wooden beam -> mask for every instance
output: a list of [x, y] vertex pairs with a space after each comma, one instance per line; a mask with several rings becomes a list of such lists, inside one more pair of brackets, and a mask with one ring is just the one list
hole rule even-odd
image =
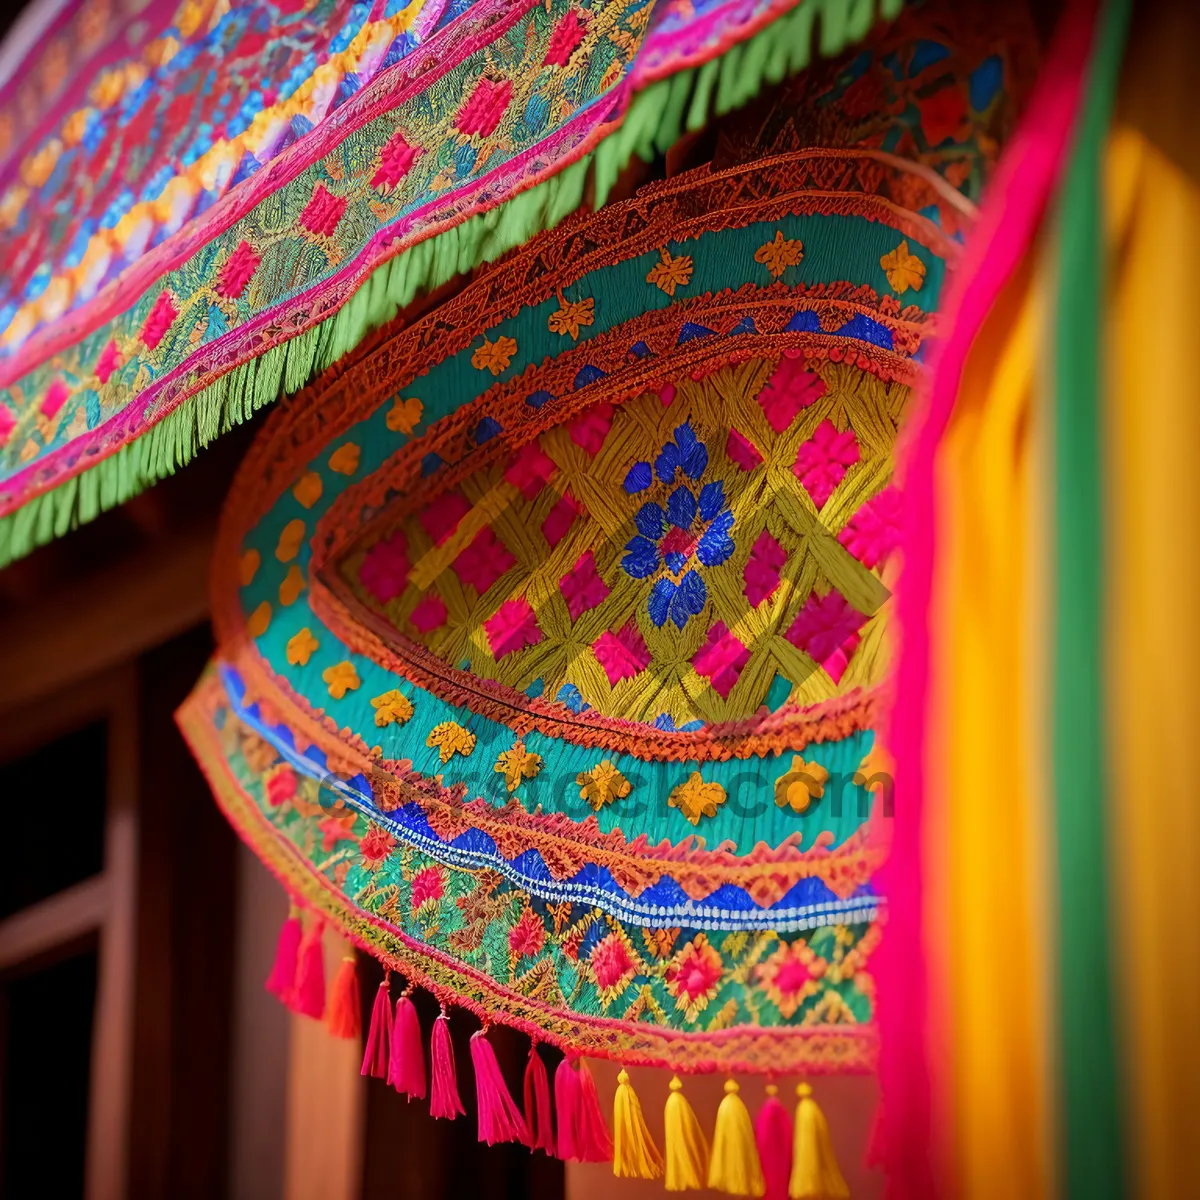
[[108, 881], [103, 873], [73, 886], [27, 908], [0, 922], [0, 970], [4, 970], [75, 940], [102, 927], [108, 915], [110, 891]]

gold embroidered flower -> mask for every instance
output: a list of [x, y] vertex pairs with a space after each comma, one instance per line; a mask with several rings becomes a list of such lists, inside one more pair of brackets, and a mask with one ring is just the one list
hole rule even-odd
[[577, 302], [568, 302], [560, 295], [560, 308], [548, 317], [548, 328], [552, 332], [564, 335], [568, 334], [574, 339], [578, 338], [581, 326], [591, 326], [594, 322], [594, 299], [589, 297]]
[[397, 397], [394, 402], [386, 417], [386, 424], [389, 430], [409, 435], [421, 419], [423, 412], [423, 404], [421, 400], [416, 398], [405, 398]]
[[647, 282], [653, 284], [670, 296], [674, 296], [677, 287], [686, 286], [690, 280], [693, 269], [692, 257], [686, 255], [672, 256], [664, 246], [660, 251], [660, 262], [652, 267], [646, 278]]
[[323, 489], [321, 478], [316, 472], [310, 471], [303, 474], [292, 489], [295, 499], [305, 508], [311, 508], [320, 499]]
[[331, 454], [328, 464], [331, 470], [344, 475], [352, 475], [358, 468], [361, 455], [360, 447], [356, 443], [346, 442]]
[[251, 637], [257, 638], [267, 631], [272, 613], [270, 603], [264, 600], [256, 607], [247, 620], [247, 630]]
[[484, 336], [483, 345], [473, 353], [471, 363], [477, 369], [490, 371], [496, 377], [508, 367], [517, 349], [517, 343], [512, 337], [499, 336], [493, 343]]
[[304, 576], [299, 567], [293, 563], [279, 588], [279, 598], [282, 605], [289, 606], [295, 602], [305, 585]]
[[298, 519], [293, 519], [286, 524], [280, 534], [275, 553], [277, 559], [281, 562], [288, 562], [295, 558], [303, 541], [305, 533], [305, 523]]
[[348, 661], [344, 660], [327, 668], [323, 672], [322, 677], [327, 686], [330, 695], [335, 699], [342, 699], [348, 691], [357, 689], [361, 684], [354, 665]]
[[693, 772], [687, 781], [675, 787], [670, 794], [668, 801], [669, 806], [678, 808], [687, 819], [694, 825], [698, 824], [701, 816], [714, 816], [718, 807], [726, 801], [726, 792], [722, 785], [714, 782], [708, 783], [704, 782], [699, 772]]
[[513, 793], [524, 779], [532, 779], [540, 772], [542, 765], [541, 755], [527, 751], [523, 741], [517, 741], [511, 749], [500, 753], [493, 770], [504, 775], [507, 791]]
[[456, 752], [466, 758], [473, 752], [476, 742], [475, 735], [456, 722], [448, 721], [436, 725], [427, 736], [426, 743], [428, 747], [438, 749], [441, 762], [446, 764]]
[[780, 278], [786, 269], [798, 265], [803, 257], [803, 245], [799, 239], [793, 240], [784, 239], [783, 234], [777, 230], [774, 241], [763, 244], [754, 254], [755, 261], [765, 266], [774, 279]]
[[288, 641], [286, 648], [286, 656], [289, 664], [297, 666], [305, 666], [318, 647], [319, 643], [306, 625]]
[[239, 561], [239, 581], [242, 586], [248, 586], [252, 581], [261, 563], [261, 554], [255, 549], [250, 549], [243, 553]]
[[587, 800], [594, 810], [598, 811], [607, 803], [627, 797], [631, 791], [631, 785], [610, 760], [602, 760], [588, 772], [579, 773], [575, 779], [580, 788], [580, 798]]
[[829, 777], [828, 771], [817, 762], [806, 762], [800, 755], [795, 755], [790, 769], [775, 781], [775, 802], [781, 808], [789, 807], [796, 813], [804, 813], [814, 800], [823, 798], [824, 786]]
[[393, 724], [403, 725], [413, 716], [413, 704], [397, 689], [393, 689], [371, 699], [370, 703], [375, 710], [375, 723], [378, 728]]
[[895, 250], [881, 257], [880, 264], [884, 270], [892, 289], [901, 294], [910, 288], [920, 290], [926, 274], [926, 268], [921, 259], [910, 253], [907, 240], [903, 240]]
[[679, 928], [667, 928], [653, 929], [643, 928], [642, 933], [645, 944], [649, 953], [658, 959], [664, 959], [670, 955], [680, 932]]

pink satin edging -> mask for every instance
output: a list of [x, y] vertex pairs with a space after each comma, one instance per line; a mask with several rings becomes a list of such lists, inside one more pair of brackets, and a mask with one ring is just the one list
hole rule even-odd
[[931, 713], [929, 620], [937, 546], [934, 467], [940, 443], [952, 415], [964, 367], [975, 337], [1034, 237], [1063, 167], [1083, 89], [1095, 22], [1096, 0], [1072, 0], [1060, 22], [1026, 113], [1003, 155], [965, 249], [962, 264], [948, 288], [943, 327], [951, 333], [933, 352], [923, 406], [912, 414], [896, 453], [902, 496], [901, 545], [903, 568], [897, 595], [900, 649], [886, 740], [895, 762], [895, 821], [890, 859], [880, 875], [888, 906], [888, 927], [875, 957], [881, 1039], [880, 1076], [885, 1118], [884, 1149], [888, 1200], [929, 1200], [954, 1193], [953, 1182], [939, 1177], [934, 1154], [934, 1073], [931, 1069], [929, 1031], [934, 1002], [933, 961], [926, 944], [923, 877], [926, 730]]

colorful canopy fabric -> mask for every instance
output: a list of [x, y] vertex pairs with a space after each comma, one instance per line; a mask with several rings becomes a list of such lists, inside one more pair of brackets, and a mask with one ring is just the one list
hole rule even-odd
[[5, 561], [117, 503], [187, 460], [197, 448], [283, 391], [293, 391], [425, 289], [495, 257], [579, 206], [591, 167], [597, 204], [631, 154], [666, 147], [715, 107], [722, 112], [808, 61], [817, 19], [826, 54], [869, 32], [877, 6], [848, 0], [716, 0], [652, 5], [645, 0], [411, 0], [227, 3], [155, 1], [131, 24], [123, 10], [89, 6], [65, 13], [22, 74], [41, 91], [8, 88], [0, 98], [0, 244], [7, 266], [0, 292], [0, 561]]
[[[412, 986], [564, 1050], [570, 1080], [581, 1055], [674, 1069], [796, 1076], [873, 1069], [878, 1051], [871, 960], [881, 936], [882, 903], [875, 881], [890, 838], [890, 776], [874, 742], [883, 707], [899, 501], [891, 482], [893, 444], [975, 209], [972, 200], [1009, 128], [1030, 58], [1030, 32], [1015, 9], [985, 32], [971, 13], [932, 3], [878, 36], [863, 53], [789, 85], [719, 128], [707, 161], [537, 236], [423, 314], [402, 322], [273, 413], [235, 481], [221, 526], [212, 579], [218, 657], [179, 717], [227, 816], [295, 901], [274, 983], [300, 1010], [323, 1013], [305, 964], [329, 924]], [[656, 1160], [623, 1078], [613, 1107], [617, 1174], [656, 1175]], [[814, 1195], [803, 1172], [835, 1171], [806, 1090], [799, 1106], [794, 1197]], [[426, 1085], [404, 1074], [419, 1039], [378, 1067], [382, 1030], [411, 1025], [405, 992], [394, 1014], [373, 1022], [364, 1071], [381, 1069], [410, 1094]], [[489, 1069], [478, 1061], [481, 1135], [536, 1141], [536, 1086], [527, 1094], [525, 1124], [495, 1125]], [[760, 1161], [719, 1119], [712, 1161], [728, 1167], [731, 1144]], [[765, 1183], [752, 1172], [727, 1191], [762, 1196]], [[681, 1144], [668, 1133], [668, 1172]]]

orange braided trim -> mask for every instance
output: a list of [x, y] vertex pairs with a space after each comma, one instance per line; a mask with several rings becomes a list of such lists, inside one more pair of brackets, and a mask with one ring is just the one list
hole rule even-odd
[[[486, 832], [510, 861], [526, 849], [538, 849], [555, 879], [568, 879], [589, 862], [606, 866], [627, 892], [634, 898], [668, 872], [692, 899], [703, 900], [726, 881], [743, 887], [763, 908], [779, 900], [796, 883], [807, 878], [820, 878], [836, 895], [844, 898], [872, 878], [888, 855], [888, 838], [877, 798], [866, 825], [831, 852], [823, 835], [807, 850], [801, 849], [799, 832], [773, 848], [760, 841], [746, 856], [720, 848], [707, 849], [701, 836], [650, 844], [643, 835], [630, 840], [622, 830], [602, 832], [594, 815], [578, 821], [563, 813], [529, 812], [515, 796], [501, 808], [482, 798], [467, 800], [466, 784], [446, 787], [437, 779], [414, 772], [409, 760], [384, 760], [357, 735], [348, 739], [331, 718], [313, 713], [283, 680], [265, 675], [256, 655], [234, 663], [247, 686], [246, 702], [257, 702], [267, 724], [283, 724], [291, 729], [298, 752], [316, 744], [326, 755], [329, 770], [346, 780], [361, 773], [371, 781], [376, 805], [385, 813], [411, 802], [418, 803], [437, 835], [448, 842], [470, 827]], [[219, 679], [204, 687], [213, 689], [212, 705], [223, 694]], [[874, 692], [862, 702], [873, 713], [879, 694]], [[299, 720], [281, 711], [281, 703], [295, 705]], [[821, 707], [843, 705], [857, 697], [838, 698]]]
[[628, 1065], [660, 1067], [681, 1073], [740, 1072], [751, 1074], [810, 1074], [865, 1073], [874, 1070], [879, 1051], [876, 1026], [783, 1026], [771, 1029], [744, 1026], [685, 1034], [614, 1019], [565, 1012], [502, 987], [488, 976], [408, 937], [389, 925], [360, 911], [301, 859], [297, 851], [275, 833], [229, 771], [211, 725], [211, 692], [204, 684], [178, 709], [176, 720], [211, 787], [219, 807], [246, 844], [279, 880], [293, 901], [334, 924], [343, 935], [377, 959], [385, 969], [398, 972], [445, 1003], [466, 1008], [485, 1022], [501, 1022], [574, 1054], [613, 1060]]

